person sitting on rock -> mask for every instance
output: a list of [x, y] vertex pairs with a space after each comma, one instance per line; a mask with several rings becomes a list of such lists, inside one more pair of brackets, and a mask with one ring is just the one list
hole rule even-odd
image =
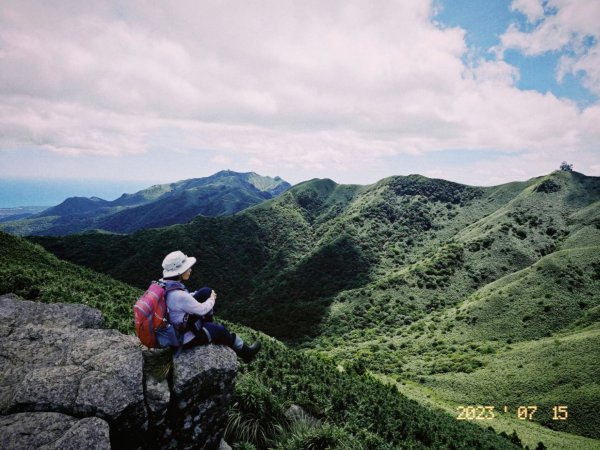
[[207, 287], [202, 288], [190, 294], [182, 283], [189, 280], [193, 266], [196, 262], [196, 258], [187, 256], [179, 250], [167, 254], [162, 263], [164, 277], [160, 280], [166, 284], [166, 302], [169, 313], [169, 322], [178, 330], [183, 331], [183, 348], [185, 349], [200, 345], [205, 345], [211, 343], [229, 346], [247, 363], [251, 362], [260, 349], [262, 344], [258, 341], [249, 346], [235, 333], [230, 333], [226, 327], [217, 323], [213, 322], [212, 312], [217, 296], [215, 291]]

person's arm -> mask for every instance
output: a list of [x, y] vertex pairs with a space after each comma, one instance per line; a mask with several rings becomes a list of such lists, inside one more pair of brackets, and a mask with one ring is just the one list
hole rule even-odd
[[179, 304], [182, 310], [186, 313], [201, 316], [208, 314], [213, 308], [215, 303], [216, 297], [216, 293], [213, 291], [210, 297], [205, 301], [201, 303], [196, 300], [192, 295], [186, 292], [182, 291], [177, 292], [179, 299]]

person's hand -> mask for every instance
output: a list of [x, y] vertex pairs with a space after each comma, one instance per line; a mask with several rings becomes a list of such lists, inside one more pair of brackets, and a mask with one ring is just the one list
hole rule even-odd
[[211, 298], [216, 302], [217, 297], [217, 293], [213, 290], [211, 292], [210, 298]]

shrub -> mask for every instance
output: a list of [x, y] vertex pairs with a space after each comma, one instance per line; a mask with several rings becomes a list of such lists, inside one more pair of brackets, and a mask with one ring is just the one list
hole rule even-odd
[[361, 447], [352, 436], [341, 428], [327, 423], [321, 425], [310, 420], [303, 420], [302, 419], [294, 422], [289, 429], [278, 427], [277, 445], [273, 448], [276, 450], [317, 450], [324, 449], [357, 450]]
[[258, 376], [251, 374], [243, 374], [236, 383], [233, 400], [233, 405], [229, 415], [225, 433], [226, 439], [233, 441], [244, 441], [254, 443], [260, 447], [265, 446], [275, 433], [277, 425], [283, 425], [286, 421], [283, 406]]

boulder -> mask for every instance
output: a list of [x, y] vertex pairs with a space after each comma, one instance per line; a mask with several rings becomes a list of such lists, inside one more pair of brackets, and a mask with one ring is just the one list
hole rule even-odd
[[231, 399], [238, 368], [238, 362], [235, 353], [229, 348], [216, 345], [208, 345], [181, 351], [173, 355], [170, 351], [160, 350], [149, 350], [144, 352], [144, 366], [145, 392], [149, 415], [151, 440], [158, 448], [197, 449], [215, 449], [219, 448], [226, 424], [227, 412]]
[[129, 429], [145, 429], [147, 422], [147, 415], [144, 403], [142, 376], [142, 355], [140, 346], [133, 337], [124, 335], [114, 330], [94, 328], [102, 326], [103, 320], [100, 312], [84, 305], [58, 304], [44, 304], [21, 300], [12, 295], [0, 296], [0, 321], [4, 329], [0, 336], [0, 370], [4, 375], [0, 380], [0, 414], [6, 415], [18, 412], [35, 411], [57, 412], [76, 417], [96, 416], [108, 422], [111, 430], [111, 441], [125, 447], [135, 446]]
[[209, 345], [180, 352], [174, 357], [170, 350], [144, 351], [136, 337], [124, 335], [114, 330], [102, 329], [103, 320], [100, 312], [84, 305], [34, 303], [9, 294], [0, 297], [0, 425], [4, 443], [11, 442], [10, 448], [63, 448], [110, 448], [101, 442], [103, 435], [110, 435], [110, 444], [116, 448], [218, 448], [225, 428], [226, 412], [231, 398], [238, 367], [236, 354], [227, 347]]
[[171, 350], [157, 349], [143, 351], [144, 363], [144, 389], [150, 424], [150, 429], [153, 434], [151, 438], [153, 441], [162, 440], [164, 432], [166, 416], [170, 402], [171, 394], [169, 382], [172, 371], [172, 354]]
[[66, 326], [80, 328], [91, 328], [93, 329], [102, 328], [103, 324], [103, 318], [101, 312], [95, 309], [85, 305], [75, 304], [63, 304], [59, 303], [49, 304], [23, 300], [13, 294], [0, 295], [0, 326], [4, 329], [14, 329], [15, 325], [34, 324], [54, 328]]
[[233, 393], [234, 383], [238, 368], [237, 356], [230, 348], [217, 345], [206, 345], [179, 352], [173, 359], [172, 387], [167, 415], [167, 427], [163, 448], [178, 448], [189, 449], [194, 448], [209, 449], [218, 448], [226, 425], [227, 412]]
[[96, 417], [78, 419], [64, 414], [51, 412], [35, 412], [33, 413], [18, 413], [0, 417], [0, 440], [3, 448], [12, 449], [24, 448], [31, 449], [58, 450], [75, 450], [94, 449], [103, 450], [110, 449], [109, 430], [108, 422]]

